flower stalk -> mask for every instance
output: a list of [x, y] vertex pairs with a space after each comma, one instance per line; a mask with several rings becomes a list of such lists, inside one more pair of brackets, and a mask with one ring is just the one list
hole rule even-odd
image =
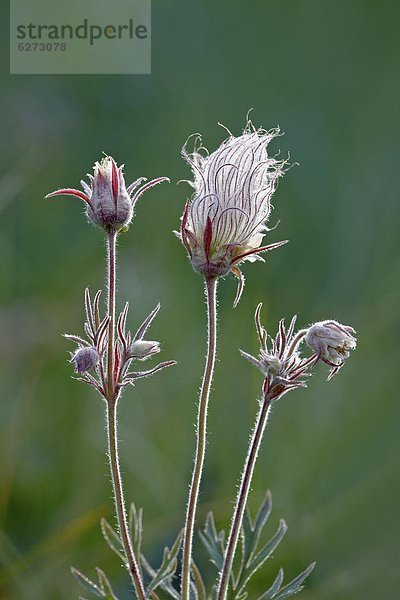
[[215, 364], [216, 352], [217, 320], [217, 277], [205, 278], [205, 291], [207, 306], [208, 334], [207, 356], [198, 405], [196, 448], [193, 470], [189, 493], [184, 529], [182, 565], [181, 596], [183, 600], [188, 600], [190, 591], [190, 579], [192, 551], [194, 526], [206, 448], [207, 436], [207, 419], [208, 405]]
[[137, 598], [140, 600], [146, 600], [146, 596], [143, 582], [135, 555], [133, 549], [130, 537], [125, 505], [125, 502], [120, 469], [117, 430], [117, 414], [118, 398], [107, 402], [106, 416], [108, 443], [108, 453], [115, 506], [119, 533], [127, 562], [127, 566], [133, 583]]
[[115, 231], [110, 231], [107, 236], [107, 242], [108, 258], [107, 262], [108, 274], [108, 296], [107, 305], [109, 321], [108, 328], [107, 372], [107, 385], [108, 399], [109, 401], [113, 400], [114, 392], [114, 348], [115, 326], [115, 307], [116, 285], [116, 255], [117, 235]]
[[137, 560], [134, 553], [129, 531], [120, 469], [117, 430], [117, 412], [119, 393], [115, 391], [114, 377], [115, 309], [116, 281], [116, 249], [117, 235], [116, 231], [110, 231], [107, 236], [108, 248], [108, 315], [109, 320], [108, 329], [107, 374], [107, 395], [106, 400], [107, 406], [106, 415], [108, 442], [108, 450], [110, 469], [118, 527], [120, 536], [136, 595], [139, 600], [146, 600], [146, 596], [143, 582]]
[[226, 547], [223, 566], [220, 577], [217, 600], [225, 600], [227, 596], [229, 581], [239, 537], [255, 467], [269, 414], [272, 400], [267, 392], [260, 404], [260, 408], [257, 417], [243, 471], [229, 534]]

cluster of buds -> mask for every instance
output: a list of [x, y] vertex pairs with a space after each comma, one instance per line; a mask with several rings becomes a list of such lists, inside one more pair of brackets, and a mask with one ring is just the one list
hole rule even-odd
[[235, 137], [231, 134], [216, 151], [209, 155], [201, 145], [201, 137], [197, 136], [194, 151], [188, 154], [186, 144], [181, 152], [193, 171], [193, 181], [187, 182], [195, 189], [191, 200], [187, 201], [181, 221], [181, 229], [177, 234], [186, 248], [194, 270], [209, 278], [219, 277], [231, 272], [238, 278], [238, 288], [234, 305], [238, 304], [244, 285], [244, 277], [238, 265], [245, 260], [263, 260], [260, 254], [285, 244], [288, 240], [264, 246], [261, 245], [265, 234], [268, 230], [267, 223], [271, 209], [271, 199], [279, 179], [283, 175], [286, 162], [277, 160], [268, 155], [267, 148], [270, 141], [279, 134], [279, 129], [269, 131], [254, 128], [249, 121], [242, 135]]
[[[77, 379], [95, 387], [104, 399], [107, 399], [108, 384], [105, 363], [106, 350], [108, 346], [108, 333], [109, 317], [100, 318], [99, 303], [101, 291], [97, 292], [92, 303], [88, 288], [85, 292], [85, 303], [86, 321], [84, 327], [86, 338], [69, 334], [63, 334], [66, 338], [76, 343], [78, 347], [71, 355], [71, 360], [78, 375]], [[174, 365], [176, 361], [164, 361], [147, 371], [129, 371], [131, 363], [136, 360], [141, 361], [147, 360], [160, 351], [160, 343], [143, 339], [150, 325], [160, 308], [159, 304], [143, 322], [133, 337], [126, 329], [126, 323], [129, 307], [127, 303], [119, 316], [117, 326], [117, 338], [113, 348], [114, 358], [114, 367], [112, 388], [117, 395], [123, 387], [135, 383], [136, 379], [147, 377], [166, 367]]]
[[145, 191], [163, 181], [170, 181], [165, 176], [147, 182], [146, 178], [140, 177], [126, 188], [123, 172], [123, 165], [118, 167], [113, 157], [107, 156], [100, 162], [96, 162], [93, 168], [94, 174], [88, 174], [89, 184], [82, 180], [81, 184], [84, 191], [68, 188], [59, 189], [47, 195], [46, 198], [62, 195], [72, 195], [86, 202], [86, 213], [89, 221], [109, 232], [126, 230], [132, 219], [136, 202]]
[[[292, 319], [287, 329], [283, 319], [280, 321], [278, 331], [275, 338], [271, 338], [261, 323], [260, 316], [262, 304], [258, 304], [255, 314], [255, 322], [260, 348], [259, 356], [257, 358], [245, 352], [240, 351], [242, 355], [259, 369], [264, 377], [263, 395], [268, 395], [270, 400], [275, 400], [281, 397], [290, 390], [306, 386], [306, 382], [311, 370], [320, 360], [331, 367], [328, 380], [332, 378], [344, 364], [351, 350], [355, 349], [356, 345], [355, 331], [350, 327], [341, 325], [335, 321], [323, 321], [295, 333], [296, 316]], [[314, 353], [308, 357], [302, 357], [300, 353], [301, 344], [305, 341]]]

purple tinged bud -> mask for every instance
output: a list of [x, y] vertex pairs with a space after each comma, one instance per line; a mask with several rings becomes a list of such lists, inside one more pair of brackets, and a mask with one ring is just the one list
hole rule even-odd
[[72, 357], [71, 362], [74, 363], [75, 371], [77, 373], [84, 373], [94, 368], [98, 364], [99, 360], [99, 356], [98, 352], [96, 348], [92, 346], [88, 347], [79, 348]]
[[88, 220], [109, 232], [117, 232], [126, 230], [131, 222], [134, 212], [134, 207], [137, 201], [145, 191], [164, 181], [170, 181], [165, 177], [160, 177], [143, 184], [147, 178], [139, 178], [126, 188], [123, 172], [123, 166], [118, 166], [112, 157], [106, 156], [100, 162], [96, 162], [93, 168], [94, 174], [88, 174], [89, 182], [81, 181], [83, 191], [72, 188], [62, 188], [47, 194], [46, 198], [64, 195], [74, 196], [85, 202]]
[[122, 166], [118, 168], [113, 158], [107, 156], [100, 162], [96, 162], [94, 166], [94, 173], [91, 179], [91, 186], [90, 203], [87, 207], [87, 214], [89, 219], [95, 224], [106, 229], [117, 230], [128, 226], [133, 216], [133, 208], [132, 201], [127, 191], [122, 170]]

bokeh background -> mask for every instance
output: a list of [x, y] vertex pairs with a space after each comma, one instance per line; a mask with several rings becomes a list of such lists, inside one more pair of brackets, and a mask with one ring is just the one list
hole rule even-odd
[[[133, 329], [159, 300], [163, 306], [150, 337], [162, 340], [164, 358], [176, 358], [180, 364], [127, 391], [119, 413], [126, 495], [145, 508], [145, 546], [149, 557], [157, 563], [164, 543], [170, 541], [182, 523], [194, 446], [195, 407], [205, 352], [205, 318], [201, 278], [193, 273], [174, 234], [189, 189], [176, 181], [188, 177], [189, 170], [180, 157], [180, 148], [190, 133], [202, 131], [205, 145], [212, 149], [225, 137], [218, 120], [239, 134], [249, 107], [256, 125], [281, 128], [286, 134], [270, 146], [298, 163], [279, 184], [271, 223], [282, 221], [269, 240], [290, 239], [292, 243], [267, 256], [267, 263], [244, 266], [247, 283], [240, 307], [231, 309], [236, 283], [230, 276], [220, 285], [219, 359], [209, 417], [209, 440], [199, 525], [211, 508], [221, 528], [228, 523], [261, 382], [258, 372], [239, 357], [238, 348], [257, 352], [253, 315], [257, 302], [264, 301], [264, 319], [273, 332], [279, 318], [297, 313], [301, 324], [332, 317], [356, 327], [360, 345], [339, 376], [327, 385], [325, 368], [320, 367], [307, 388], [288, 395], [274, 409], [258, 465], [250, 502], [254, 510], [268, 487], [272, 490], [274, 505], [267, 534], [273, 532], [281, 516], [290, 526], [284, 541], [257, 579], [252, 599], [269, 586], [281, 564], [290, 579], [315, 559], [318, 563], [301, 597], [305, 600], [398, 599], [400, 405], [397, 379], [399, 354], [399, 91], [399, 4], [394, 0], [330, 0], [153, 2], [153, 75], [145, 76], [8, 76], [7, 13], [2, 20], [0, 173], [0, 598], [10, 600], [71, 600], [81, 592], [68, 571], [73, 564], [91, 575], [96, 564], [108, 572], [121, 599], [130, 597], [127, 577], [101, 537], [98, 524], [101, 514], [114, 519], [106, 460], [103, 405], [92, 389], [72, 381], [63, 331], [80, 333], [83, 319], [82, 290], [101, 288], [104, 278], [104, 246], [101, 232], [86, 224], [80, 202], [66, 198], [44, 202], [44, 194], [62, 185], [76, 186], [103, 150], [126, 164], [126, 179], [167, 175], [174, 181], [145, 194], [130, 232], [120, 240], [119, 305], [129, 298]], [[201, 545], [195, 551], [200, 564], [207, 565]]]

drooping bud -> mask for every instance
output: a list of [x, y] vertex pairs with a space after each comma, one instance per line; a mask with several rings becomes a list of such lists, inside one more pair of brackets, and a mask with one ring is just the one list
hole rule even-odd
[[93, 175], [89, 174], [90, 186], [84, 181], [80, 181], [84, 191], [68, 188], [63, 188], [48, 194], [46, 198], [62, 195], [71, 195], [79, 198], [86, 203], [86, 210], [89, 221], [109, 232], [118, 232], [128, 227], [132, 219], [135, 205], [138, 199], [146, 190], [163, 181], [170, 181], [166, 177], [161, 177], [143, 184], [147, 178], [140, 178], [126, 188], [123, 172], [123, 166], [118, 167], [112, 157], [107, 156], [100, 162], [95, 162]]
[[159, 342], [155, 341], [137, 340], [132, 344], [130, 352], [130, 358], [143, 361], [160, 352], [160, 346]]
[[98, 364], [99, 360], [99, 355], [97, 349], [92, 346], [79, 348], [72, 357], [71, 362], [74, 363], [75, 371], [77, 373], [84, 373], [94, 368]]
[[334, 320], [325, 320], [327, 321], [318, 322], [312, 325], [309, 329], [306, 336], [306, 342], [309, 347], [314, 350], [319, 358], [324, 362], [336, 370], [343, 365], [345, 361], [350, 355], [350, 351], [356, 349], [356, 339], [353, 334], [357, 332], [351, 327], [342, 325]]

